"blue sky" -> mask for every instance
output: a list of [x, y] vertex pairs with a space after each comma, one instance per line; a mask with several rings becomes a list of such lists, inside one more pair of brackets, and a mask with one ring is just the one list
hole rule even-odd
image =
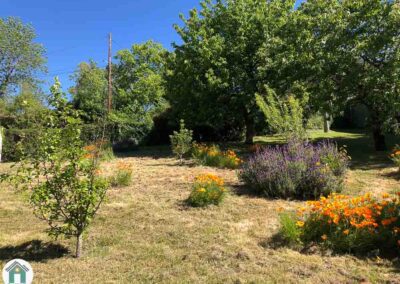
[[44, 0], [0, 0], [0, 17], [17, 16], [24, 22], [32, 24], [38, 36], [37, 41], [43, 44], [47, 51], [48, 63], [48, 74], [41, 76], [46, 82], [44, 86], [46, 90], [51, 83], [54, 76], [58, 75], [65, 90], [73, 83], [68, 78], [80, 62], [93, 59], [104, 67], [107, 59], [107, 35], [110, 31], [113, 36], [113, 53], [124, 48], [128, 48], [134, 43], [141, 43], [149, 39], [162, 43], [166, 48], [170, 48], [171, 42], [180, 40], [172, 26], [175, 22], [180, 24], [179, 13], [187, 14], [190, 9], [198, 6], [199, 0], [116, 0], [112, 1], [98, 0], [66, 0], [62, 1]]

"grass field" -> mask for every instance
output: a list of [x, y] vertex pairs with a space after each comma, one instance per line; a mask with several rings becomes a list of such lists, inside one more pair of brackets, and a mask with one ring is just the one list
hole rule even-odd
[[[278, 208], [295, 209], [301, 202], [265, 199], [236, 193], [241, 187], [234, 170], [222, 170], [198, 166], [189, 161], [181, 167], [165, 148], [147, 148], [128, 156], [119, 158], [104, 165], [105, 172], [111, 172], [118, 161], [130, 162], [134, 168], [134, 181], [132, 186], [110, 190], [105, 203], [85, 238], [84, 256], [80, 259], [72, 258], [73, 242], [68, 240], [53, 241], [43, 232], [46, 226], [34, 217], [23, 196], [3, 187], [0, 193], [0, 264], [17, 257], [30, 261], [34, 269], [36, 283], [221, 283], [384, 283], [400, 283], [400, 262], [375, 258], [359, 258], [348, 255], [327, 255], [302, 253], [282, 247], [277, 247], [269, 240], [278, 230]], [[346, 193], [351, 194], [370, 192], [377, 194], [386, 191], [400, 191], [399, 177], [385, 154], [375, 155], [364, 143], [370, 138], [360, 133], [335, 132], [330, 134], [340, 144], [346, 143], [355, 159], [346, 179]], [[184, 201], [188, 196], [192, 180], [198, 173], [215, 173], [225, 179], [231, 192], [220, 206], [203, 209], [186, 208]], [[263, 143], [274, 143], [274, 137], [263, 137], [256, 140]], [[323, 135], [313, 132], [313, 138], [318, 139]], [[1, 165], [0, 170], [6, 171], [7, 165]]]

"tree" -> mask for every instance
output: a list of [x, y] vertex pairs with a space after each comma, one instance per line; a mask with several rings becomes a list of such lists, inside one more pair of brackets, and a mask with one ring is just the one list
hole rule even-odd
[[80, 63], [75, 73], [71, 78], [75, 81], [75, 86], [68, 91], [72, 94], [72, 103], [75, 108], [82, 111], [83, 118], [86, 123], [94, 123], [100, 118], [104, 116], [107, 84], [106, 70], [97, 66], [96, 62], [89, 60], [89, 63], [84, 62]]
[[11, 17], [3, 19], [0, 18], [0, 99], [4, 97], [7, 91], [11, 88], [16, 86], [23, 81], [25, 81], [33, 79], [34, 73], [38, 71], [45, 71], [44, 63], [45, 63], [44, 55], [45, 49], [39, 44], [34, 42], [36, 35], [32, 26], [23, 24], [19, 19]]
[[[285, 0], [281, 1], [247, 0], [237, 1], [229, 0], [201, 1], [201, 11], [192, 10], [188, 19], [181, 17], [184, 23], [183, 27], [175, 26], [183, 42], [180, 46], [175, 43], [175, 52], [169, 59], [167, 76], [168, 88], [168, 97], [176, 117], [183, 117], [191, 126], [208, 125], [220, 130], [228, 128], [232, 129], [239, 126], [245, 133], [247, 143], [251, 143], [255, 134], [255, 121], [259, 112], [255, 102], [255, 94], [266, 84], [273, 85], [272, 78], [260, 77], [261, 60], [260, 53], [266, 43], [273, 45], [279, 42], [278, 33], [294, 7], [294, 1]], [[271, 60], [275, 56], [271, 53]]]
[[304, 127], [303, 114], [303, 107], [308, 101], [301, 101], [292, 94], [289, 94], [285, 100], [277, 96], [276, 92], [272, 89], [266, 86], [266, 95], [264, 96], [256, 93], [256, 102], [265, 117], [267, 125], [276, 133], [281, 134], [288, 140], [292, 139], [301, 140], [306, 139], [306, 131]]
[[15, 180], [30, 194], [30, 202], [34, 209], [35, 215], [49, 224], [48, 234], [57, 237], [61, 235], [76, 238], [76, 257], [80, 257], [82, 252], [83, 234], [90, 224], [104, 199], [108, 185], [106, 181], [96, 175], [98, 164], [98, 150], [85, 150], [83, 141], [81, 139], [81, 122], [79, 113], [70, 106], [60, 88], [60, 84], [57, 80], [51, 89], [52, 95], [49, 99], [51, 109], [45, 125], [38, 133], [35, 146], [25, 153], [23, 161], [19, 164], [18, 173]]
[[149, 41], [143, 44], [133, 45], [130, 50], [122, 50], [117, 53], [116, 59], [118, 61], [113, 68], [114, 72], [114, 77], [113, 81], [115, 87], [113, 101], [113, 110], [109, 117], [111, 122], [114, 126], [114, 140], [121, 141], [133, 140], [138, 144], [151, 129], [153, 122], [153, 117], [163, 111], [166, 107], [164, 74], [165, 62], [167, 51], [159, 44]]
[[191, 149], [193, 140], [193, 133], [192, 131], [185, 128], [184, 120], [180, 120], [180, 128], [179, 132], [175, 131], [174, 130], [173, 135], [170, 135], [171, 144], [173, 153], [178, 157], [181, 165], [183, 164], [183, 156], [188, 153]]
[[310, 100], [315, 107], [326, 112], [332, 105], [334, 111], [342, 110], [344, 106], [350, 103], [361, 103], [368, 108], [370, 115], [370, 124], [373, 135], [376, 150], [386, 150], [384, 133], [393, 122], [400, 106], [400, 36], [399, 32], [400, 20], [400, 6], [398, 1], [364, 0], [338, 1], [308, 0], [292, 16], [292, 20], [287, 22], [284, 30], [287, 34], [284, 51], [281, 56], [287, 60], [281, 60], [283, 73], [287, 74], [288, 80], [300, 80], [308, 86], [311, 95]]

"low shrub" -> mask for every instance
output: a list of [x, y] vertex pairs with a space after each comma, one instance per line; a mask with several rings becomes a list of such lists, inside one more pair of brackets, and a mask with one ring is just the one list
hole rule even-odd
[[225, 151], [221, 151], [221, 150], [218, 146], [214, 145], [209, 146], [201, 144], [194, 144], [192, 151], [192, 155], [196, 162], [201, 165], [214, 167], [223, 168], [235, 169], [239, 167], [242, 161], [237, 155], [234, 151], [230, 150]]
[[109, 161], [114, 159], [115, 158], [111, 143], [109, 141], [105, 140], [98, 140], [84, 147], [85, 152], [86, 150], [86, 155], [85, 157], [89, 159], [95, 157], [96, 157], [102, 161]]
[[400, 146], [398, 145], [397, 144], [392, 154], [390, 155], [392, 160], [398, 168], [400, 173]]
[[185, 128], [184, 120], [180, 120], [180, 128], [179, 132], [175, 131], [174, 130], [173, 135], [170, 135], [171, 146], [173, 152], [179, 160], [181, 165], [182, 163], [183, 165], [183, 157], [188, 153], [189, 153], [192, 147], [193, 135], [193, 131]]
[[119, 187], [128, 186], [132, 183], [132, 171], [133, 173], [132, 165], [128, 163], [121, 162], [117, 164], [117, 168], [116, 173], [112, 176], [110, 177], [109, 181], [111, 186], [115, 187]]
[[225, 194], [226, 190], [224, 187], [224, 183], [223, 179], [211, 174], [204, 174], [196, 177], [192, 189], [192, 191], [188, 199], [188, 203], [192, 206], [197, 207], [203, 207], [211, 204], [218, 205], [222, 200]]
[[268, 197], [293, 198], [307, 199], [310, 198], [317, 198], [322, 195], [327, 195], [333, 192], [341, 192], [344, 180], [344, 175], [348, 166], [349, 157], [344, 149], [339, 151], [335, 145], [329, 142], [322, 142], [316, 145], [295, 140], [291, 140], [286, 146], [267, 147], [257, 152], [243, 165], [239, 175], [240, 179], [245, 182], [248, 186], [258, 194], [263, 194]]
[[[291, 221], [281, 220], [283, 236], [293, 242], [300, 242], [305, 245], [312, 243], [318, 243], [337, 252], [366, 253], [374, 250], [387, 251], [399, 251], [400, 243], [400, 221], [399, 217], [400, 209], [400, 200], [398, 196], [386, 194], [382, 194], [382, 198], [374, 198], [369, 194], [358, 197], [352, 197], [344, 195], [332, 194], [328, 198], [322, 197], [317, 201], [309, 201], [305, 207], [299, 208], [297, 214], [291, 215]], [[292, 228], [288, 229], [290, 223], [292, 227], [295, 222], [297, 230]]]

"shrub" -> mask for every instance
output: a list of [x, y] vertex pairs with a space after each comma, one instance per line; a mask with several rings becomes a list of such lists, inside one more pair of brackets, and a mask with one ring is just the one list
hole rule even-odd
[[296, 140], [290, 140], [288, 144], [283, 146], [267, 147], [259, 151], [255, 154], [243, 165], [239, 175], [240, 179], [258, 194], [263, 194], [268, 197], [297, 198], [305, 199], [310, 198], [317, 198], [321, 195], [327, 195], [332, 192], [341, 192], [343, 185], [345, 172], [347, 168], [349, 159], [345, 150], [337, 150], [336, 146], [328, 142], [323, 142], [316, 145], [300, 142]]
[[[343, 252], [364, 253], [378, 249], [383, 251], [398, 250], [400, 245], [400, 221], [399, 217], [400, 209], [400, 199], [393, 195], [383, 194], [381, 199], [374, 198], [369, 194], [359, 197], [352, 197], [343, 195], [333, 194], [327, 197], [329, 198], [322, 197], [317, 201], [309, 201], [306, 206], [299, 209], [296, 215], [291, 215], [299, 230], [299, 240], [306, 245], [310, 243], [319, 243], [338, 252]], [[282, 228], [288, 227], [286, 221], [282, 223]]]
[[181, 164], [183, 163], [183, 159], [184, 155], [190, 152], [192, 145], [193, 137], [192, 139], [193, 133], [192, 131], [185, 128], [184, 120], [180, 120], [180, 130], [179, 132], [175, 131], [174, 130], [173, 135], [170, 135], [171, 144], [173, 153], [179, 158]]
[[230, 150], [225, 151], [221, 151], [219, 147], [215, 145], [208, 146], [200, 144], [194, 144], [193, 148], [192, 153], [193, 158], [195, 159], [197, 163], [205, 166], [209, 166], [213, 167], [234, 169], [239, 167], [242, 162], [238, 157], [234, 151]]
[[211, 204], [218, 205], [222, 200], [226, 191], [224, 187], [224, 183], [223, 179], [211, 174], [204, 174], [196, 177], [192, 189], [192, 191], [188, 199], [188, 203], [192, 206], [197, 207], [203, 207]]
[[399, 173], [400, 171], [400, 146], [398, 145], [397, 144], [392, 154], [390, 155], [392, 160], [399, 169]]
[[104, 199], [108, 188], [108, 183], [96, 174], [99, 166], [98, 159], [96, 152], [90, 154], [84, 147], [84, 143], [81, 138], [82, 123], [78, 112], [72, 108], [68, 102], [65, 94], [61, 92], [60, 85], [57, 79], [51, 90], [52, 94], [49, 98], [50, 108], [52, 110], [46, 118], [46, 126], [38, 131], [34, 145], [28, 141], [32, 148], [24, 152], [20, 163], [17, 164], [17, 172], [10, 179], [29, 194], [29, 200], [36, 216], [42, 220], [47, 222], [49, 227], [47, 231], [51, 236], [57, 237], [61, 235], [69, 238], [76, 237], [76, 258], [81, 256], [83, 241], [83, 235], [94, 218]]
[[96, 156], [102, 161], [109, 161], [114, 159], [115, 158], [113, 150], [110, 142], [106, 140], [101, 140], [102, 139], [95, 141], [95, 142], [84, 147], [84, 150], [87, 152], [86, 157], [89, 158], [95, 156]]
[[131, 164], [121, 162], [117, 164], [117, 170], [115, 174], [116, 175], [111, 176], [110, 180], [109, 181], [111, 186], [115, 187], [119, 187], [128, 186], [132, 183], [132, 174], [133, 170]]

